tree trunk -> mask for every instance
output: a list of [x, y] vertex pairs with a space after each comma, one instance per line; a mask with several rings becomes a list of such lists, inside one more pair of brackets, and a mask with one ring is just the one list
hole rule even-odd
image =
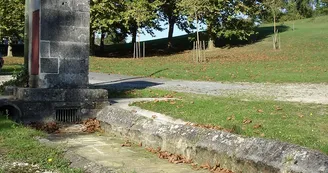
[[95, 38], [93, 30], [90, 30], [90, 55], [95, 55]]
[[133, 27], [135, 28], [132, 28], [132, 43], [136, 43], [137, 35], [137, 27]]
[[211, 50], [215, 48], [215, 41], [216, 37], [214, 33], [213, 35], [213, 29], [211, 24], [209, 24], [208, 27], [208, 32], [209, 38], [208, 49]]
[[174, 17], [169, 17], [169, 25], [168, 40], [168, 49], [172, 48], [173, 46], [172, 41], [174, 30], [174, 26], [176, 21], [175, 21]]
[[8, 40], [8, 46], [7, 53], [7, 57], [13, 57], [12, 48], [12, 44], [11, 37], [9, 37]]
[[101, 36], [100, 45], [100, 50], [103, 54], [104, 50], [104, 44], [105, 34], [102, 30], [101, 32]]

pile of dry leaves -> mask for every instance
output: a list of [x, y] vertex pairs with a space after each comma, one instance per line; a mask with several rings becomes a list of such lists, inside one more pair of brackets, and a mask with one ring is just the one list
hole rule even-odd
[[33, 122], [28, 125], [28, 126], [37, 130], [44, 131], [48, 133], [57, 133], [59, 130], [60, 126], [55, 122], [44, 123], [38, 122]]
[[179, 154], [173, 154], [166, 151], [161, 151], [161, 148], [159, 147], [156, 149], [154, 149], [149, 147], [145, 149], [152, 153], [157, 154], [160, 159], [165, 159], [169, 161], [170, 163], [177, 164], [181, 163], [188, 164], [192, 165], [193, 169], [197, 170], [204, 169], [209, 171], [212, 173], [233, 173], [233, 172], [227, 169], [221, 168], [219, 164], [212, 166], [210, 164], [206, 163], [199, 166], [190, 159], [188, 159], [185, 157]]
[[84, 123], [82, 123], [84, 126], [83, 132], [91, 133], [98, 132], [103, 132], [103, 130], [101, 128], [100, 121], [95, 118], [91, 118], [89, 119], [82, 122]]
[[28, 126], [37, 130], [44, 131], [48, 133], [53, 133], [80, 132], [90, 133], [99, 132], [103, 132], [103, 130], [101, 128], [100, 121], [94, 118], [91, 118], [86, 120], [81, 123], [73, 124], [73, 125], [57, 123], [55, 122], [44, 123], [40, 122], [35, 122], [28, 124]]

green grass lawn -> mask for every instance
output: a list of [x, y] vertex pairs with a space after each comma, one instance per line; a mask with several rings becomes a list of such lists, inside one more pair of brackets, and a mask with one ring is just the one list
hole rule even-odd
[[[288, 29], [280, 34], [282, 49], [275, 52], [272, 47], [272, 39], [270, 35], [259, 42], [239, 47], [225, 48], [220, 48], [206, 52], [209, 62], [205, 63], [193, 63], [191, 53], [187, 51], [182, 53], [166, 56], [155, 56], [143, 59], [119, 58], [107, 58], [91, 57], [90, 64], [90, 70], [94, 72], [112, 73], [139, 76], [148, 76], [152, 74], [152, 77], [160, 77], [178, 79], [216, 81], [227, 81], [268, 82], [280, 83], [283, 82], [291, 82], [326, 83], [328, 79], [328, 73], [327, 69], [328, 65], [327, 57], [328, 53], [328, 16], [314, 18], [295, 21], [295, 31]], [[268, 32], [268, 24], [258, 29], [260, 33], [263, 32]], [[291, 27], [293, 22], [287, 22], [283, 25]], [[193, 44], [186, 42], [182, 42], [178, 44]]]
[[[151, 110], [157, 112], [163, 113], [172, 117], [193, 123], [218, 125], [227, 129], [232, 129], [234, 133], [240, 134], [246, 136], [253, 137], [261, 137], [283, 141], [319, 150], [328, 154], [328, 125], [328, 105], [308, 104], [294, 103], [271, 101], [244, 101], [240, 98], [218, 97], [202, 95], [180, 93], [157, 90], [146, 89], [144, 90], [138, 90], [115, 93], [114, 96], [121, 97], [171, 97], [180, 98], [181, 100], [163, 102], [142, 102], [133, 104], [144, 109]], [[248, 124], [243, 123], [244, 120], [251, 120], [252, 122]]]
[[5, 57], [4, 60], [4, 65], [1, 70], [0, 73], [0, 75], [10, 75], [20, 71], [21, 70], [23, 66], [24, 60], [22, 57]]
[[[44, 136], [45, 134], [39, 131], [29, 128], [23, 126], [15, 123], [8, 119], [4, 116], [0, 116], [0, 156], [4, 159], [9, 162], [20, 162], [33, 164], [37, 164], [43, 168], [49, 170], [55, 170], [67, 173], [72, 172], [81, 172], [81, 171], [69, 168], [69, 162], [63, 158], [63, 153], [62, 149], [52, 148], [39, 143], [35, 138], [39, 136]], [[0, 168], [0, 172], [8, 172], [8, 170], [1, 170]], [[16, 172], [24, 172], [23, 170]], [[51, 162], [48, 160], [51, 159]], [[1, 169], [1, 163], [0, 166]]]

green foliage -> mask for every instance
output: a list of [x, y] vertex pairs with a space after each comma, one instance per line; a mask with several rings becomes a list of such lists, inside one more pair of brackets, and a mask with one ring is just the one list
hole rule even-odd
[[[190, 21], [196, 20], [196, 19], [207, 25], [209, 34], [214, 41], [216, 38], [223, 37], [228, 38], [235, 37], [239, 39], [247, 39], [250, 35], [254, 33], [254, 24], [256, 16], [260, 14], [261, 5], [255, 1], [249, 0], [242, 1], [226, 0], [219, 0], [215, 1], [209, 0], [200, 1], [186, 0], [181, 0], [178, 6], [184, 10], [184, 14], [188, 16]], [[243, 17], [247, 15], [247, 18]]]
[[0, 29], [1, 37], [8, 37], [14, 39], [19, 39], [23, 38], [24, 34], [24, 23], [25, 17], [24, 19], [25, 7], [25, 0], [5, 0], [7, 1], [2, 0], [1, 2], [0, 0]]
[[13, 78], [14, 79], [4, 82], [0, 87], [0, 93], [3, 93], [4, 91], [6, 86], [13, 86], [22, 87], [26, 87], [27, 82], [28, 84], [29, 77], [27, 73], [29, 71], [24, 68], [26, 67], [22, 65], [22, 67], [19, 71], [15, 71], [12, 76]]

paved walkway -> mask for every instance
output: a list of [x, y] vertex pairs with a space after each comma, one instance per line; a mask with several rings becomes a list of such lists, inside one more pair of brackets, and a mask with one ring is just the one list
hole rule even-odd
[[193, 170], [191, 165], [183, 164], [172, 164], [168, 162], [168, 160], [159, 159], [156, 154], [153, 154], [149, 152], [144, 148], [136, 145], [132, 145], [132, 147], [122, 147], [121, 145], [126, 142], [126, 141], [113, 135], [99, 136], [95, 134], [84, 135], [64, 134], [59, 135], [53, 135], [47, 138], [52, 142], [59, 144], [64, 145], [71, 151], [97, 164], [110, 169], [111, 172], [124, 173], [188, 173], [192, 172], [203, 173], [207, 173], [210, 171], [201, 170], [199, 171]]
[[201, 94], [205, 94], [217, 96], [232, 96], [241, 97], [247, 99], [265, 99], [281, 101], [300, 102], [309, 103], [328, 104], [328, 84], [295, 84], [291, 83], [283, 84], [261, 83], [244, 83], [240, 82], [236, 83], [224, 82], [213, 82], [195, 81], [175, 80], [141, 77], [136, 77], [112, 74], [90, 73], [89, 78], [90, 83], [104, 88], [129, 89], [139, 89], [148, 88], [161, 89], [182, 92]]

